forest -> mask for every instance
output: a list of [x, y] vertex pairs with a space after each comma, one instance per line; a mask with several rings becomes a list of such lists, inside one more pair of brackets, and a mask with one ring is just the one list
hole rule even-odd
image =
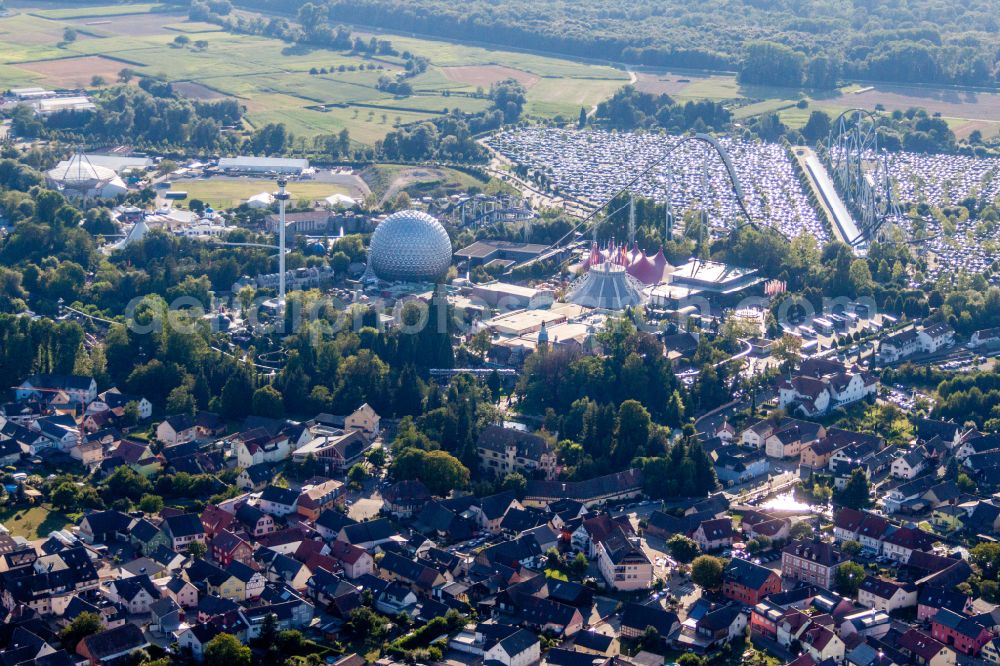
[[[677, 0], [641, 0], [637, 2], [584, 0], [572, 3], [537, 3], [526, 0], [447, 2], [440, 0], [331, 0], [325, 5], [334, 21], [587, 58], [654, 66], [738, 71], [745, 82], [830, 88], [841, 77], [908, 83], [951, 83], [990, 86], [998, 84], [996, 39], [1000, 21], [992, 0], [951, 3], [940, 0], [904, 0], [894, 3], [859, 0], [837, 3], [826, 0], [713, 0], [693, 4]], [[240, 0], [239, 5], [263, 11], [288, 14], [303, 4], [300, 0]]]

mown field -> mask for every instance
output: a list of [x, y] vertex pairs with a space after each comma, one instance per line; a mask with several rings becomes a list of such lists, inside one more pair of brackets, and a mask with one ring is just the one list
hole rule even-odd
[[[638, 75], [637, 88], [654, 93], [666, 93], [680, 101], [707, 99], [716, 101], [729, 100], [748, 100], [733, 112], [736, 120], [776, 111], [786, 125], [795, 128], [803, 126], [812, 110], [818, 109], [834, 116], [852, 108], [892, 110], [922, 107], [933, 113], [941, 113], [960, 139], [977, 128], [986, 136], [1000, 132], [1000, 94], [929, 87], [880, 84], [872, 86], [848, 85], [836, 91], [817, 94], [812, 91], [768, 86], [742, 86], [733, 75], [707, 75], [671, 72], [643, 72]], [[809, 103], [805, 109], [796, 107], [800, 99]]]
[[[187, 192], [188, 198], [180, 203], [184, 207], [193, 199], [198, 199], [211, 206], [220, 210], [238, 206], [250, 197], [263, 192], [274, 192], [276, 188], [274, 180], [242, 178], [213, 178], [209, 179], [173, 180], [172, 190]], [[322, 200], [334, 194], [358, 195], [349, 188], [337, 184], [308, 181], [297, 181], [290, 184], [288, 189], [295, 201], [307, 200], [312, 201]]]
[[[58, 88], [92, 88], [98, 75], [110, 86], [123, 67], [179, 84], [178, 91], [200, 99], [233, 96], [245, 103], [250, 127], [282, 121], [294, 135], [306, 138], [348, 130], [354, 142], [371, 145], [395, 126], [432, 118], [455, 108], [471, 112], [487, 109], [489, 102], [480, 96], [493, 83], [513, 76], [524, 83], [527, 90], [526, 114], [537, 116], [575, 118], [581, 107], [590, 108], [629, 80], [622, 70], [559, 59], [386, 34], [396, 49], [429, 58], [431, 64], [427, 71], [410, 80], [415, 94], [398, 98], [376, 88], [379, 76], [401, 72], [405, 63], [399, 56], [366, 57], [348, 52], [292, 45], [276, 39], [226, 33], [211, 24], [187, 21], [185, 15], [151, 4], [88, 6], [55, 9], [27, 8], [0, 20], [0, 81], [5, 88], [34, 85]], [[63, 40], [66, 27], [76, 29], [76, 39], [68, 43]], [[192, 43], [182, 47], [173, 42], [178, 35], [188, 35]], [[194, 48], [195, 40], [204, 40], [208, 47]], [[365, 40], [373, 33], [358, 32]], [[313, 68], [327, 73], [310, 74]]]

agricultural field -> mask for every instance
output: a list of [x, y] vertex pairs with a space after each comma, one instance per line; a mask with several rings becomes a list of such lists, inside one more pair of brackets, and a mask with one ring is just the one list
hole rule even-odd
[[[429, 58], [428, 70], [410, 80], [415, 94], [396, 98], [376, 88], [379, 77], [402, 72], [405, 62], [399, 57], [385, 56], [367, 57], [353, 53], [288, 44], [276, 39], [227, 33], [212, 24], [187, 21], [186, 16], [156, 3], [43, 9], [27, 8], [0, 20], [0, 78], [6, 86], [34, 85], [57, 88], [90, 88], [98, 75], [110, 86], [124, 68], [175, 83], [179, 92], [197, 99], [238, 98], [246, 107], [250, 128], [281, 121], [298, 137], [310, 138], [347, 129], [354, 143], [371, 145], [398, 125], [428, 120], [455, 108], [470, 112], [481, 111], [490, 105], [480, 94], [495, 82], [514, 77], [527, 88], [526, 114], [538, 116], [575, 118], [581, 106], [590, 108], [629, 80], [626, 71], [547, 57], [386, 34], [397, 50]], [[76, 40], [64, 42], [64, 30], [69, 27], [76, 29]], [[181, 34], [189, 37], [190, 43], [182, 46], [173, 41]], [[194, 47], [194, 41], [207, 41], [207, 46]], [[357, 32], [365, 40], [373, 34]]]
[[[184, 205], [194, 199], [198, 199], [219, 210], [237, 207], [250, 197], [263, 192], [273, 192], [275, 188], [274, 180], [243, 178], [230, 178], [218, 177], [207, 179], [178, 179], [173, 181], [172, 190], [187, 192], [188, 198], [180, 204]], [[344, 194], [349, 196], [358, 197], [359, 191], [340, 184], [311, 181], [295, 181], [289, 185], [288, 189], [295, 201], [307, 200], [316, 201], [324, 199], [334, 194]]]
[[[526, 115], [538, 118], [562, 117], [572, 123], [581, 107], [589, 110], [633, 78], [639, 90], [669, 94], [678, 100], [745, 100], [735, 111], [737, 121], [774, 111], [791, 127], [801, 127], [815, 108], [835, 115], [851, 107], [901, 109], [919, 105], [943, 115], [960, 138], [977, 129], [987, 136], [1000, 131], [1000, 94], [966, 92], [906, 86], [847, 87], [822, 97], [794, 89], [740, 85], [731, 74], [642, 70], [633, 75], [621, 69], [546, 56], [363, 30], [354, 33], [363, 39], [375, 36], [389, 39], [396, 49], [429, 58], [428, 70], [410, 80], [414, 94], [396, 98], [376, 88], [379, 77], [402, 72], [404, 60], [389, 56], [367, 57], [353, 53], [289, 44], [276, 39], [226, 33], [213, 24], [188, 21], [185, 15], [161, 4], [144, 4], [83, 6], [53, 9], [26, 7], [0, 21], [0, 80], [6, 86], [90, 87], [97, 75], [112, 85], [121, 69], [128, 68], [175, 83], [179, 92], [199, 100], [234, 96], [246, 106], [249, 128], [282, 121], [294, 135], [307, 139], [348, 129], [354, 144], [372, 145], [395, 126], [427, 120], [454, 108], [470, 112], [481, 111], [490, 103], [479, 95], [496, 82], [513, 77], [527, 88]], [[76, 40], [64, 42], [64, 32], [67, 27], [76, 29]], [[179, 46], [174, 40], [183, 34], [191, 43]], [[806, 109], [796, 108], [802, 98], [809, 103]], [[195, 41], [204, 41], [208, 46], [193, 47]]]
[[[977, 128], [985, 137], [1000, 132], [1000, 94], [926, 87], [879, 84], [873, 86], [847, 85], [839, 90], [820, 94], [789, 88], [741, 85], [733, 75], [707, 74], [694, 72], [644, 71], [637, 74], [636, 86], [639, 90], [656, 94], [666, 93], [681, 102], [704, 99], [716, 101], [745, 100], [750, 102], [734, 110], [734, 117], [738, 120], [776, 111], [786, 125], [795, 128], [803, 126], [812, 110], [822, 110], [834, 117], [851, 108], [905, 110], [911, 107], [922, 107], [933, 113], [941, 113], [958, 137], [963, 138]], [[809, 105], [803, 109], [796, 107], [799, 100], [805, 100]]]

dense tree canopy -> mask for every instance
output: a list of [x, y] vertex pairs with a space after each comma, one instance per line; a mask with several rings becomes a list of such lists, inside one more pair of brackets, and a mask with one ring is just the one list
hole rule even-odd
[[[916, 0], [900, 3], [833, 3], [828, 0], [740, 0], [735, 3], [714, 0], [693, 4], [681, 0], [624, 2], [536, 3], [528, 0], [452, 2], [437, 0], [335, 0], [327, 5], [338, 20], [442, 37], [648, 65], [747, 71], [747, 59], [756, 57], [749, 45], [767, 41], [781, 50], [770, 72], [753, 66], [753, 82], [797, 85], [804, 80], [813, 86], [828, 87], [836, 81], [841, 70], [844, 76], [902, 82], [992, 84], [997, 82], [996, 38], [998, 23], [994, 4], [989, 0], [974, 0], [960, 4]], [[302, 0], [244, 0], [239, 4], [271, 11], [296, 11]]]

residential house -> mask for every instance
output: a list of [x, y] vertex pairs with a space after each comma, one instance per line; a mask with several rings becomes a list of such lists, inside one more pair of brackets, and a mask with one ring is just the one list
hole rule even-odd
[[114, 410], [119, 408], [123, 409], [130, 403], [136, 403], [139, 419], [144, 420], [151, 418], [153, 405], [146, 397], [123, 394], [116, 388], [111, 388], [99, 394], [96, 399], [87, 404], [87, 413], [95, 413]]
[[170, 547], [171, 541], [159, 526], [144, 518], [134, 518], [128, 528], [128, 536], [130, 544], [141, 554], [148, 555], [161, 546]]
[[329, 541], [337, 539], [343, 528], [357, 522], [350, 518], [344, 513], [334, 510], [326, 510], [321, 513], [314, 523], [315, 528], [322, 538]]
[[114, 510], [93, 511], [84, 515], [80, 522], [78, 534], [83, 541], [88, 544], [102, 544], [109, 543], [124, 537], [127, 533], [132, 520], [128, 515]]
[[252, 544], [235, 533], [227, 529], [223, 529], [208, 541], [208, 552], [211, 558], [224, 568], [234, 561], [249, 565], [253, 562], [253, 556], [254, 548]]
[[917, 353], [934, 353], [944, 348], [954, 345], [954, 331], [946, 323], [938, 323], [922, 329], [913, 328], [896, 333], [881, 340], [879, 344], [878, 355], [879, 360], [884, 363], [893, 363]]
[[364, 403], [353, 412], [345, 417], [344, 422], [345, 430], [349, 432], [360, 432], [368, 441], [372, 441], [380, 434], [380, 417], [369, 404]]
[[774, 429], [764, 440], [764, 450], [766, 455], [772, 459], [799, 458], [803, 447], [809, 446], [825, 435], [825, 430], [823, 426], [810, 422], [794, 420], [789, 420], [778, 425]]
[[893, 580], [867, 575], [859, 587], [858, 592], [858, 603], [868, 608], [889, 612], [916, 606], [918, 593], [916, 586], [911, 583], [901, 583]]
[[887, 556], [901, 563], [907, 563], [914, 551], [930, 552], [934, 544], [938, 542], [938, 537], [915, 527], [902, 527], [886, 535], [882, 541], [882, 552]]
[[197, 541], [205, 545], [206, 539], [204, 529], [199, 515], [191, 513], [170, 516], [166, 517], [161, 528], [171, 541], [171, 548], [178, 552], [185, 550], [192, 542]]
[[188, 414], [177, 415], [169, 416], [157, 426], [156, 431], [157, 440], [161, 442], [166, 446], [172, 446], [187, 443], [195, 440], [197, 436], [196, 424], [192, 415]]
[[259, 499], [258, 507], [267, 514], [277, 517], [283, 517], [296, 512], [297, 504], [299, 493], [291, 489], [273, 485], [269, 485], [262, 492]]
[[328, 480], [317, 483], [304, 485], [296, 503], [296, 510], [298, 514], [307, 520], [315, 521], [323, 511], [333, 508], [340, 499], [344, 483], [334, 480]]
[[[879, 384], [878, 377], [856, 367], [850, 368], [834, 360], [807, 359], [801, 363], [798, 374], [778, 383], [778, 406], [789, 412], [798, 411], [808, 417], [823, 415], [834, 409], [844, 407], [873, 395], [877, 392]], [[797, 450], [792, 455], [799, 455]]]
[[764, 597], [781, 591], [781, 579], [775, 571], [740, 558], [732, 558], [724, 571], [722, 591], [724, 596], [749, 606], [754, 606]]
[[234, 449], [236, 453], [238, 466], [244, 469], [265, 463], [276, 463], [285, 460], [292, 454], [292, 450], [289, 435], [282, 432], [271, 434], [267, 429], [260, 427], [239, 434], [235, 439]]
[[900, 455], [893, 460], [890, 468], [892, 475], [896, 478], [909, 480], [913, 479], [926, 469], [926, 450], [922, 447], [917, 447], [905, 452]]
[[383, 501], [383, 510], [399, 518], [408, 518], [419, 512], [432, 498], [430, 493], [426, 486], [419, 480], [405, 480], [394, 483], [382, 493]]
[[703, 551], [708, 551], [731, 547], [737, 534], [733, 526], [731, 517], [703, 521], [694, 531], [691, 537], [700, 546]]
[[558, 471], [556, 454], [541, 436], [519, 430], [493, 425], [489, 425], [480, 435], [477, 444], [477, 448], [481, 467], [500, 479], [511, 473], [521, 473], [530, 478], [540, 475], [547, 480], [554, 479]]
[[597, 545], [597, 557], [598, 567], [608, 587], [620, 592], [648, 589], [653, 584], [653, 567], [642, 548], [632, 542], [621, 529], [617, 528]]
[[380, 577], [393, 581], [401, 582], [409, 586], [416, 591], [426, 592], [449, 581], [436, 569], [426, 565], [417, 560], [412, 560], [390, 551], [385, 553], [379, 563]]
[[484, 651], [483, 657], [484, 663], [497, 664], [504, 666], [530, 666], [537, 663], [540, 658], [540, 642], [538, 637], [530, 632], [519, 628]]
[[682, 624], [679, 632], [671, 639], [676, 648], [703, 654], [713, 651], [735, 639], [743, 635], [748, 623], [748, 614], [744, 613], [742, 605], [734, 602], [720, 607], [708, 606], [689, 616]]
[[374, 559], [365, 549], [342, 541], [333, 541], [330, 545], [330, 551], [329, 556], [338, 561], [343, 569], [345, 576], [350, 579], [355, 579], [367, 574], [374, 574]]
[[172, 599], [181, 607], [187, 609], [195, 608], [198, 604], [198, 588], [178, 573], [176, 573], [169, 578], [159, 579], [153, 582], [160, 588], [161, 593], [161, 597], [168, 597]]
[[642, 493], [642, 474], [640, 469], [630, 469], [624, 471], [607, 475], [584, 481], [572, 482], [529, 480], [525, 489], [524, 506], [546, 507], [551, 503], [566, 499], [579, 501], [588, 507], [606, 503], [639, 497]]
[[382, 518], [360, 523], [349, 524], [343, 527], [336, 539], [368, 550], [385, 543], [397, 536], [397, 531], [387, 519]]
[[905, 655], [921, 666], [956, 666], [956, 652], [931, 636], [915, 628], [911, 628], [896, 638], [896, 647]]
[[106, 595], [113, 602], [122, 604], [127, 608], [129, 613], [137, 614], [148, 613], [152, 604], [160, 598], [160, 590], [154, 584], [148, 575], [139, 575], [130, 577], [111, 580], [107, 585]]
[[94, 401], [97, 397], [97, 382], [91, 377], [87, 377], [72, 375], [41, 374], [28, 377], [15, 390], [16, 399], [21, 401], [33, 398], [38, 399], [46, 399], [49, 395], [59, 392], [66, 394], [77, 404], [82, 407]]
[[90, 666], [103, 666], [121, 663], [125, 658], [134, 653], [149, 646], [148, 642], [145, 638], [142, 630], [135, 624], [128, 622], [117, 627], [96, 633], [82, 639], [76, 647], [76, 653], [87, 660]]
[[293, 458], [294, 462], [303, 462], [310, 458], [314, 459], [323, 466], [326, 473], [343, 473], [355, 464], [361, 462], [372, 443], [359, 431], [346, 432], [321, 430], [317, 435], [302, 446], [294, 451]]
[[258, 538], [264, 535], [273, 533], [277, 529], [275, 525], [274, 518], [259, 508], [248, 503], [244, 503], [237, 508], [235, 516], [236, 520], [248, 533], [251, 537]]
[[829, 659], [837, 663], [842, 661], [846, 651], [845, 642], [830, 628], [817, 622], [811, 622], [799, 636], [799, 641], [805, 654], [810, 655], [817, 664]]
[[542, 632], [561, 637], [568, 637], [574, 635], [582, 629], [585, 621], [579, 609], [562, 603], [529, 595], [522, 595], [517, 598], [515, 616], [520, 620], [522, 624]]
[[245, 491], [254, 491], [261, 490], [273, 480], [275, 475], [275, 469], [272, 463], [262, 463], [261, 463], [242, 468], [236, 480], [236, 485], [241, 489]]
[[[225, 572], [230, 578], [229, 582], [237, 592], [242, 589], [240, 600], [250, 600], [259, 598], [264, 590], [267, 581], [263, 574], [245, 563], [233, 560], [225, 568]], [[226, 590], [224, 588], [219, 595], [225, 598], [233, 598], [226, 594]]]
[[621, 611], [620, 636], [627, 638], [637, 638], [643, 635], [647, 627], [652, 626], [657, 630], [661, 637], [665, 638], [672, 634], [679, 626], [679, 621], [676, 614], [665, 610], [657, 606], [649, 606], [636, 603], [626, 603]]
[[851, 559], [830, 542], [796, 540], [787, 545], [782, 551], [782, 578], [815, 584], [828, 589], [832, 587], [836, 569]]
[[942, 607], [934, 616], [931, 622], [933, 638], [961, 654], [971, 656], [978, 656], [981, 650], [993, 637], [989, 630], [974, 619]]

